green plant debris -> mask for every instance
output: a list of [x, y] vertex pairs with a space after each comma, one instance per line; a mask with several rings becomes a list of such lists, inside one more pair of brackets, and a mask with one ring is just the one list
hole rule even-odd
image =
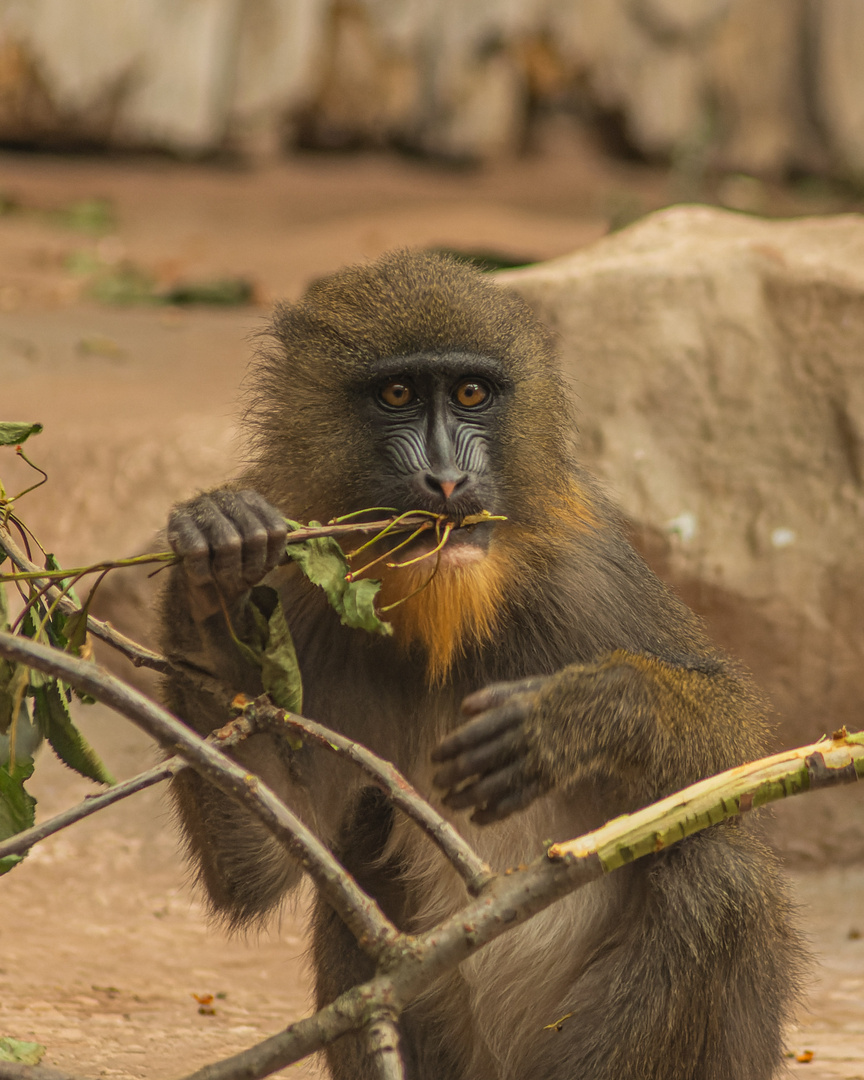
[[83, 232], [99, 235], [116, 228], [115, 214], [110, 200], [98, 197], [92, 197], [75, 201], [52, 213], [53, 220], [64, 227]]
[[34, 702], [34, 713], [37, 724], [59, 759], [66, 765], [81, 775], [98, 783], [113, 785], [116, 781], [71, 719], [67, 697], [60, 683], [54, 679], [41, 686], [31, 686]]
[[0, 1061], [10, 1062], [28, 1065], [36, 1065], [41, 1061], [46, 1051], [46, 1047], [39, 1043], [20, 1040], [9, 1037], [0, 1037]]
[[[379, 581], [364, 579], [350, 582], [345, 579], [350, 569], [342, 549], [332, 536], [308, 539], [302, 543], [286, 545], [286, 554], [298, 564], [309, 580], [323, 589], [329, 602], [339, 615], [343, 625], [385, 635], [393, 634], [391, 624], [380, 619], [375, 609], [374, 600], [381, 586]], [[299, 523], [291, 521], [289, 525], [293, 530], [301, 527]], [[317, 527], [320, 523], [310, 521], [310, 526]]]
[[159, 303], [154, 279], [145, 269], [129, 261], [124, 261], [112, 267], [104, 267], [95, 273], [87, 288], [87, 293], [94, 299], [101, 303], [112, 306], [127, 306]]
[[158, 294], [160, 302], [175, 305], [239, 306], [250, 304], [254, 301], [254, 286], [251, 281], [242, 277], [180, 282], [162, 291]]
[[[86, 295], [98, 302], [111, 306], [155, 305], [180, 306], [202, 305], [207, 306], [240, 306], [254, 303], [255, 289], [252, 281], [243, 276], [182, 281], [178, 281], [169, 286], [160, 286], [153, 275], [138, 263], [128, 259], [110, 263], [101, 258], [97, 252], [89, 249], [72, 252], [65, 260], [65, 269], [71, 274], [88, 279], [85, 288]], [[95, 339], [90, 338], [79, 343], [78, 350], [86, 354], [117, 355], [117, 351], [92, 346]]]
[[0, 422], [0, 446], [11, 446], [23, 444], [30, 436], [42, 433], [43, 425], [37, 422], [30, 423], [10, 422]]
[[95, 334], [80, 339], [76, 344], [76, 353], [82, 357], [97, 357], [112, 360], [122, 360], [126, 354], [126, 350], [121, 347], [116, 340], [106, 335]]
[[[36, 801], [24, 788], [24, 784], [31, 776], [34, 768], [33, 759], [28, 759], [16, 762], [14, 768], [0, 767], [0, 839], [7, 839], [28, 828], [32, 827], [35, 822], [35, 809]], [[0, 874], [6, 873], [23, 860], [24, 856], [18, 855], [8, 855], [0, 859]]]

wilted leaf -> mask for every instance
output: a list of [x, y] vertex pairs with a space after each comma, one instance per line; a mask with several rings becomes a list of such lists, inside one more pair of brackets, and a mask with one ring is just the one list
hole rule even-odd
[[302, 713], [302, 680], [293, 640], [280, 601], [268, 621], [269, 634], [262, 660], [262, 678], [265, 691], [279, 707], [295, 713]]
[[43, 424], [36, 422], [32, 423], [4, 422], [0, 421], [0, 446], [19, 445], [26, 441], [29, 436], [39, 434], [43, 429]]
[[[14, 684], [11, 688], [0, 688], [0, 767], [7, 767], [11, 759], [10, 748], [14, 737], [14, 757], [16, 761], [25, 760], [32, 757], [42, 741], [42, 735], [38, 726], [31, 718], [27, 701], [17, 694]], [[14, 726], [11, 721], [16, 699], [19, 701], [17, 719]], [[26, 669], [24, 669], [24, 679], [26, 682]]]
[[23, 665], [0, 659], [0, 736], [5, 736], [12, 722], [14, 710], [17, 702], [20, 711], [22, 699], [27, 688], [28, 680], [28, 669]]
[[[392, 626], [379, 618], [374, 606], [374, 600], [380, 587], [380, 582], [364, 579], [352, 582], [346, 581], [349, 567], [343, 552], [333, 537], [322, 537], [285, 545], [287, 555], [298, 564], [309, 580], [323, 589], [331, 605], [339, 615], [342, 623], [347, 626], [387, 635], [392, 633]], [[297, 523], [291, 522], [292, 527], [300, 527]], [[310, 522], [313, 527], [318, 522]]]
[[99, 757], [71, 720], [65, 697], [55, 680], [34, 689], [34, 713], [40, 727], [60, 760], [69, 767], [84, 776], [97, 782], [110, 785], [116, 782]]
[[[31, 758], [24, 761], [18, 761], [11, 772], [6, 768], [0, 768], [0, 839], [6, 839], [32, 826], [35, 820], [35, 800], [24, 790], [24, 784], [33, 773], [33, 762]], [[8, 855], [0, 859], [0, 875], [7, 872], [24, 859], [22, 855]]]
[[46, 1047], [38, 1043], [25, 1041], [3, 1036], [0, 1040], [0, 1061], [12, 1062], [21, 1064], [32, 1065], [39, 1064], [46, 1051]]
[[87, 632], [87, 612], [83, 609], [79, 609], [67, 615], [64, 623], [63, 632], [70, 652], [78, 653], [85, 640]]

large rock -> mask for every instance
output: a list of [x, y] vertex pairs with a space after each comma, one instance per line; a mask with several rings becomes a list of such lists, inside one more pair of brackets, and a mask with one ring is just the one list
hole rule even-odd
[[[635, 537], [657, 569], [707, 618], [714, 635], [747, 663], [772, 698], [780, 722], [779, 741], [786, 745], [808, 742], [843, 725], [864, 728], [864, 618], [864, 219], [856, 216], [769, 222], [705, 208], [680, 207], [663, 211], [574, 255], [499, 277], [522, 293], [559, 337], [561, 353], [579, 399], [584, 458], [609, 486], [635, 526]], [[850, 798], [808, 799], [781, 817], [786, 830], [790, 813], [810, 825], [790, 846], [837, 849], [836, 855], [864, 854], [864, 808], [859, 791]], [[816, 805], [830, 825], [843, 807], [854, 811], [843, 831], [813, 827]]]

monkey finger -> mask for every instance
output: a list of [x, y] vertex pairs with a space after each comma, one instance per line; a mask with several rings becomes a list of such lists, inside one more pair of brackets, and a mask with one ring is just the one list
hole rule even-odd
[[264, 530], [266, 536], [264, 557], [261, 578], [278, 565], [284, 553], [288, 527], [283, 514], [257, 492], [252, 490], [244, 490], [239, 493], [245, 504], [254, 513]]
[[500, 708], [492, 710], [465, 724], [443, 739], [432, 752], [431, 757], [434, 762], [445, 762], [495, 739], [508, 730], [522, 723], [527, 713], [524, 702], [519, 699], [509, 701]]
[[[209, 580], [214, 582], [226, 598], [233, 598], [246, 590], [242, 574], [242, 539], [237, 529], [216, 500], [210, 496], [197, 501], [195, 514], [199, 527], [209, 546], [209, 557], [210, 567]], [[204, 582], [209, 579], [202, 577], [199, 581]], [[200, 559], [196, 562], [200, 567]]]
[[520, 781], [523, 771], [523, 763], [517, 761], [460, 789], [448, 792], [443, 799], [444, 804], [452, 809], [464, 809], [470, 807], [481, 807], [491, 802], [495, 803], [522, 787]]
[[197, 587], [212, 582], [212, 571], [210, 563], [210, 547], [206, 538], [191, 515], [181, 508], [170, 515], [167, 538], [170, 546], [177, 556], [182, 559], [185, 572], [191, 583]]
[[509, 682], [495, 683], [474, 692], [464, 699], [461, 706], [462, 712], [467, 715], [475, 715], [503, 705], [514, 696], [537, 693], [548, 680], [548, 676], [536, 676], [527, 679]]
[[538, 780], [524, 786], [497, 802], [492, 802], [474, 811], [470, 820], [476, 824], [484, 825], [499, 821], [528, 806], [544, 793], [543, 787]]
[[[240, 574], [243, 588], [257, 584], [267, 572], [268, 539], [267, 530], [255, 508], [249, 506], [243, 496], [230, 493], [230, 497], [222, 505], [222, 512], [233, 525], [240, 543], [239, 562]], [[237, 567], [234, 561], [234, 541], [232, 536], [230, 546], [232, 561], [228, 563], [232, 571], [236, 572]], [[214, 562], [223, 556], [223, 551], [217, 549], [214, 553]], [[229, 579], [226, 584], [236, 590], [237, 586], [234, 580]]]
[[527, 739], [522, 728], [510, 728], [498, 738], [462, 754], [445, 764], [433, 777], [433, 784], [442, 789], [448, 789], [473, 776], [482, 776], [502, 767], [522, 756], [527, 746]]

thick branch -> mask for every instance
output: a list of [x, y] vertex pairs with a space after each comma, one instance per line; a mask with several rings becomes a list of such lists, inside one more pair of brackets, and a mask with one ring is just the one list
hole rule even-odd
[[381, 1080], [405, 1080], [405, 1073], [399, 1046], [398, 1014], [390, 1010], [382, 1010], [366, 1025], [365, 1032], [367, 1053], [373, 1060]]
[[373, 956], [397, 939], [397, 931], [372, 899], [362, 891], [327, 849], [263, 782], [204, 741], [184, 724], [133, 688], [94, 665], [40, 643], [6, 633], [0, 633], [0, 655], [48, 673], [91, 695], [131, 720], [162, 744], [184, 757], [214, 785], [250, 809], [287, 847], [313, 879], [323, 895], [353, 932], [362, 948]]
[[552, 845], [547, 853], [550, 858], [581, 857], [586, 851], [596, 853], [607, 872], [646, 854], [662, 849], [691, 834], [727, 818], [804, 791], [851, 782], [864, 777], [864, 732], [849, 734], [844, 729], [831, 738], [740, 766], [702, 781], [632, 814], [615, 819], [595, 832], [571, 841]]
[[310, 719], [276, 708], [266, 696], [258, 699], [243, 712], [257, 726], [280, 733], [287, 728], [311, 739], [326, 751], [346, 757], [378, 781], [394, 803], [409, 816], [432, 838], [462, 877], [471, 895], [477, 895], [493, 876], [490, 866], [480, 859], [455, 828], [430, 806], [391, 763], [379, 757], [364, 747]]
[[184, 1080], [259, 1080], [364, 1025], [377, 1008], [400, 1010], [436, 980], [485, 945], [569, 893], [612, 870], [737, 813], [814, 788], [848, 783], [864, 776], [864, 733], [837, 737], [727, 771], [690, 787], [657, 804], [613, 821], [596, 832], [550, 848], [548, 852], [526, 867], [515, 869], [495, 878], [480, 896], [433, 929], [392, 951], [394, 961], [389, 970], [354, 988], [311, 1017], [233, 1057], [205, 1067]]

